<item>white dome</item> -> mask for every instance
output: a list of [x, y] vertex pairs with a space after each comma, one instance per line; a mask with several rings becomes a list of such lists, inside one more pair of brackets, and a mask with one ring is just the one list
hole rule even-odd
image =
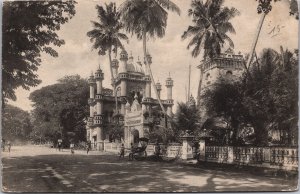
[[144, 74], [144, 70], [142, 66], [138, 63], [136, 62], [131, 63], [127, 64], [127, 71], [129, 72], [133, 72], [140, 73]]

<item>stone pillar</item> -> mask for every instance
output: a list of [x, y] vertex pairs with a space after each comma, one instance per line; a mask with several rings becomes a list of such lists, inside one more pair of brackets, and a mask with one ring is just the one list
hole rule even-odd
[[193, 136], [185, 135], [181, 137], [182, 141], [183, 141], [182, 146], [182, 154], [181, 158], [184, 160], [186, 160], [192, 158], [193, 158], [192, 150], [191, 141], [193, 138]]
[[205, 139], [200, 139], [199, 142], [199, 160], [201, 161], [205, 161]]
[[234, 161], [233, 147], [232, 146], [228, 146], [228, 156], [227, 163], [232, 164]]

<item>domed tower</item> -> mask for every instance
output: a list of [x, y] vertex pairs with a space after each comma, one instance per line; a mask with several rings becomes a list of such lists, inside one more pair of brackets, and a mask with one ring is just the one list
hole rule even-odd
[[96, 128], [97, 136], [97, 148], [98, 150], [102, 150], [104, 149], [103, 140], [104, 142], [103, 131], [103, 96], [102, 91], [103, 87], [102, 86], [102, 82], [104, 78], [104, 74], [101, 69], [99, 64], [99, 67], [97, 71], [95, 73], [95, 77], [97, 89], [95, 98], [96, 104], [96, 111], [97, 113], [94, 118], [94, 124]]

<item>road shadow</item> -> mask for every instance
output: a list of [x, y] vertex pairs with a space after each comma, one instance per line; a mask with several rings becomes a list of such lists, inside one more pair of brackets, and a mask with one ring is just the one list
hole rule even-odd
[[128, 161], [128, 158], [119, 159], [117, 155], [93, 155], [49, 154], [50, 155], [28, 156], [3, 158], [3, 185], [4, 191], [25, 192], [176, 192], [203, 192], [226, 191], [271, 191], [296, 190], [297, 179], [287, 180], [274, 177], [267, 177], [257, 176], [240, 172], [218, 169], [207, 169], [199, 167], [186, 166], [177, 164], [146, 161]]

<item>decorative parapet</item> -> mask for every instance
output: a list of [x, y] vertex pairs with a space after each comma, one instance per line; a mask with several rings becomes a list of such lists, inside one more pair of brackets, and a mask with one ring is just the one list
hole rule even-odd
[[234, 68], [243, 70], [245, 61], [243, 55], [227, 54], [220, 54], [220, 55], [212, 59], [206, 61], [199, 65], [198, 68], [203, 70], [204, 72], [208, 70], [216, 67], [221, 68]]

